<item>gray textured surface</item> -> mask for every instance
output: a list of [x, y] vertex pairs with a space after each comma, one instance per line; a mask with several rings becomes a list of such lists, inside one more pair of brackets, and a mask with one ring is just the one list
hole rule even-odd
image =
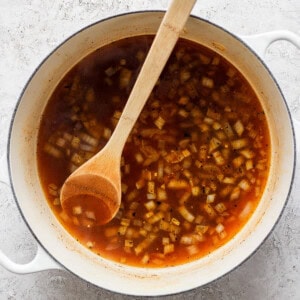
[[[2, 155], [6, 144], [9, 124], [14, 107], [23, 87], [31, 74], [45, 56], [68, 36], [83, 27], [102, 18], [129, 11], [155, 9], [166, 9], [168, 0], [131, 0], [127, 1], [113, 0], [0, 0], [0, 151]], [[297, 169], [296, 178], [288, 204], [276, 228], [265, 242], [254, 255], [238, 268], [222, 278], [206, 286], [178, 295], [164, 298], [172, 299], [300, 299], [300, 177]], [[300, 0], [294, 0], [222, 0], [209, 0], [203, 1], [199, 0], [192, 13], [224, 27], [233, 33], [245, 35], [279, 29], [288, 29], [300, 35]], [[15, 275], [0, 267], [0, 299], [131, 299], [131, 297], [115, 294], [93, 286], [64, 271], [46, 271], [34, 274], [22, 275]], [[22, 219], [8, 187], [0, 183], [0, 248], [14, 260], [21, 263], [30, 261], [36, 251], [36, 243]], [[299, 100], [300, 90], [300, 50], [286, 42], [276, 42], [268, 49], [265, 60], [277, 79], [280, 86], [294, 115], [300, 116]]]

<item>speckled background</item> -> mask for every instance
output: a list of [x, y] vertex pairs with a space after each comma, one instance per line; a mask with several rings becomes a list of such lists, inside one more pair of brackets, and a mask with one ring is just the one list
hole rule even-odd
[[[6, 146], [9, 124], [14, 107], [25, 83], [43, 58], [66, 38], [81, 28], [100, 19], [117, 14], [137, 10], [166, 9], [168, 0], [131, 0], [127, 1], [111, 0], [0, 0], [0, 152], [2, 156]], [[300, 185], [299, 170], [296, 171], [296, 178], [288, 204], [276, 228], [255, 254], [238, 268], [217, 281], [200, 288], [177, 295], [163, 298], [166, 299], [300, 299]], [[224, 27], [235, 34], [246, 35], [280, 29], [287, 29], [300, 35], [300, 0], [294, 0], [209, 0], [203, 1], [199, 0], [192, 13]], [[54, 270], [24, 275], [12, 274], [0, 266], [0, 299], [133, 299], [133, 297], [116, 294], [93, 286], [65, 271]], [[21, 263], [28, 262], [35, 256], [36, 242], [27, 228], [16, 206], [9, 187], [0, 182], [0, 249], [15, 261]], [[270, 46], [264, 59], [276, 78], [295, 117], [300, 117], [299, 97], [300, 93], [300, 50], [287, 42], [277, 42]]]

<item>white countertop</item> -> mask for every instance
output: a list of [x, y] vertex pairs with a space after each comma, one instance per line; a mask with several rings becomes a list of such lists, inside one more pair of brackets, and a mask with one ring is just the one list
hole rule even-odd
[[[168, 0], [72, 0], [0, 0], [0, 152], [1, 156], [6, 146], [9, 125], [12, 113], [21, 91], [31, 74], [46, 55], [69, 36], [89, 24], [112, 15], [139, 10], [167, 9]], [[300, 175], [298, 162], [296, 177], [290, 198], [281, 218], [275, 229], [257, 252], [238, 268], [225, 276], [210, 284], [182, 294], [164, 297], [166, 299], [300, 299]], [[300, 0], [294, 0], [234, 0], [210, 0], [198, 1], [194, 9], [193, 14], [209, 20], [238, 35], [246, 35], [281, 29], [289, 30], [300, 35]], [[0, 299], [131, 299], [132, 297], [116, 294], [91, 285], [66, 271], [53, 270], [24, 275], [17, 275], [9, 272], [0, 266]], [[17, 208], [9, 187], [0, 182], [0, 249], [15, 261], [21, 263], [29, 262], [34, 256], [36, 249], [36, 242], [27, 228]], [[300, 93], [300, 50], [287, 42], [277, 42], [270, 46], [266, 54], [265, 61], [277, 80], [285, 96], [293, 115], [300, 115], [299, 99]]]

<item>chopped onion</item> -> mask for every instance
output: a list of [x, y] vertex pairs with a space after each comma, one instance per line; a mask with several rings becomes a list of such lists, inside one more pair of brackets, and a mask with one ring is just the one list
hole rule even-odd
[[97, 147], [99, 142], [98, 141], [97, 139], [86, 133], [83, 132], [79, 134], [80, 139], [87, 144], [91, 146]]
[[211, 153], [215, 150], [220, 147], [221, 143], [222, 142], [218, 139], [214, 137], [210, 140], [209, 145], [209, 153]]
[[94, 212], [92, 211], [85, 211], [85, 214], [87, 218], [94, 220], [96, 220], [96, 217]]
[[119, 85], [121, 89], [122, 89], [126, 88], [129, 84], [132, 76], [132, 71], [126, 68], [122, 68], [120, 74]]
[[196, 254], [200, 251], [199, 247], [196, 245], [189, 245], [191, 246], [187, 246], [186, 249], [189, 255], [192, 256]]
[[190, 115], [189, 114], [186, 110], [182, 109], [181, 108], [178, 112], [178, 115], [184, 118], [186, 118]]
[[145, 264], [149, 263], [150, 259], [150, 257], [148, 253], [146, 253], [141, 260], [142, 265], [143, 264]]
[[134, 189], [134, 190], [127, 194], [127, 200], [130, 201], [134, 200], [139, 194], [138, 190], [136, 189]]
[[187, 181], [183, 180], [181, 180], [171, 179], [168, 184], [168, 188], [173, 189], [185, 189], [189, 187], [189, 185]]
[[135, 247], [134, 251], [136, 255], [138, 255], [140, 254], [148, 248], [153, 242], [157, 237], [158, 236], [154, 234], [150, 234], [150, 235], [146, 237], [143, 241], [138, 244], [137, 247]]
[[214, 218], [216, 215], [216, 213], [213, 207], [208, 203], [205, 203], [203, 207], [205, 211], [208, 215], [210, 218]]
[[209, 88], [213, 88], [214, 86], [214, 81], [210, 78], [203, 76], [202, 79], [201, 84], [202, 82], [202, 85]]
[[112, 130], [108, 128], [104, 128], [103, 135], [104, 138], [108, 140], [109, 139], [110, 139], [112, 132]]
[[238, 185], [241, 189], [245, 191], [249, 191], [251, 188], [251, 186], [248, 180], [244, 179], [240, 181]]
[[248, 144], [248, 139], [244, 138], [240, 139], [234, 140], [231, 142], [231, 144], [233, 148], [233, 149], [238, 150], [243, 148], [247, 146]]
[[209, 228], [207, 225], [196, 225], [195, 228], [195, 232], [203, 234], [205, 234]]
[[162, 129], [165, 124], [166, 121], [160, 116], [154, 121], [154, 124], [160, 129]]
[[227, 209], [225, 204], [223, 202], [219, 202], [219, 203], [214, 206], [216, 207], [214, 207], [217, 212], [219, 213], [223, 213]]
[[198, 186], [193, 186], [191, 190], [192, 191], [192, 195], [195, 196], [199, 196], [200, 194], [200, 187]]
[[148, 211], [151, 211], [155, 209], [156, 207], [156, 205], [154, 201], [152, 200], [147, 202], [144, 204], [144, 205]]
[[190, 212], [188, 210], [185, 206], [181, 205], [183, 206], [181, 206], [178, 208], [178, 212], [182, 215], [183, 218], [189, 222], [193, 222], [195, 218], [195, 216]]
[[161, 188], [157, 188], [157, 199], [161, 201], [167, 200], [167, 194], [166, 190]]
[[58, 197], [53, 200], [53, 205], [57, 206], [61, 205], [60, 198], [59, 199]]
[[170, 238], [168, 237], [163, 237], [162, 240], [162, 245], [166, 245], [170, 244]]
[[181, 205], [185, 204], [186, 200], [187, 202], [188, 200], [192, 194], [190, 191], [185, 191], [187, 192], [183, 192], [185, 193], [180, 197], [179, 202]]
[[209, 194], [208, 196], [207, 194], [206, 203], [213, 203], [215, 200], [216, 194]]
[[148, 193], [153, 194], [155, 193], [155, 182], [153, 181], [148, 181], [147, 185], [147, 189]]
[[224, 228], [223, 224], [221, 224], [219, 223], [216, 227], [215, 229], [217, 233], [222, 233], [220, 232], [224, 231], [225, 228]]
[[60, 137], [56, 140], [56, 144], [58, 147], [65, 148], [67, 144], [67, 141], [64, 139]]
[[221, 181], [225, 184], [234, 184], [236, 179], [233, 177], [223, 177], [225, 178]]
[[56, 158], [60, 158], [64, 156], [63, 155], [61, 151], [52, 145], [48, 143], [46, 143], [44, 147], [44, 151], [50, 155]]
[[230, 199], [231, 201], [236, 200], [240, 197], [240, 192], [241, 192], [239, 187], [235, 187], [232, 191], [230, 197]]
[[212, 154], [214, 158], [217, 165], [224, 165], [226, 162], [222, 155], [220, 151], [214, 151], [216, 152], [212, 152], [214, 153]]
[[[205, 161], [207, 159], [208, 147], [206, 145], [202, 145], [199, 149], [199, 159], [203, 161]], [[218, 142], [216, 141], [212, 143], [214, 143], [214, 144]]]
[[254, 151], [253, 151], [249, 149], [243, 149], [245, 150], [241, 150], [240, 153], [241, 154], [247, 159], [251, 159], [254, 158], [255, 154]]
[[187, 235], [183, 235], [180, 240], [180, 243], [186, 245], [190, 245], [194, 244], [193, 238], [191, 236]]
[[164, 171], [164, 163], [161, 159], [158, 163], [158, 169], [157, 174], [158, 180], [162, 180], [163, 179]]
[[86, 244], [87, 247], [89, 248], [93, 248], [95, 244], [94, 242], [88, 241]]
[[144, 159], [141, 153], [139, 153], [139, 152], [135, 154], [135, 158], [137, 162], [141, 164], [144, 160]]
[[237, 156], [239, 157], [235, 157], [232, 161], [233, 166], [237, 169], [238, 168], [240, 168], [243, 164], [245, 160], [246, 159], [242, 156]]
[[128, 189], [128, 185], [122, 182], [121, 185], [121, 190], [123, 194], [126, 194]]
[[187, 96], [181, 96], [178, 101], [178, 104], [183, 105], [189, 104], [188, 103], [189, 101], [189, 97]]
[[252, 210], [252, 206], [253, 206], [252, 202], [248, 201], [241, 212], [240, 211], [239, 217], [240, 219], [244, 219], [248, 217], [250, 214]]
[[159, 221], [164, 218], [164, 216], [163, 211], [162, 213], [161, 211], [157, 213], [150, 218], [148, 220], [149, 224], [153, 224], [158, 222]]
[[82, 207], [80, 206], [77, 206], [73, 207], [72, 211], [74, 215], [78, 215], [82, 214]]
[[238, 135], [239, 136], [241, 136], [242, 135], [244, 131], [244, 127], [241, 121], [239, 120], [237, 120], [235, 124], [233, 126], [235, 130]]
[[226, 122], [224, 127], [224, 131], [225, 133], [228, 137], [228, 138], [232, 139], [234, 136], [234, 132], [231, 126], [228, 122]]
[[78, 149], [80, 145], [81, 142], [79, 137], [75, 136], [74, 135], [71, 141], [71, 145], [74, 149]]
[[124, 245], [126, 247], [133, 247], [134, 243], [133, 244], [133, 240], [127, 240], [126, 238]]
[[177, 226], [181, 225], [180, 224], [180, 221], [177, 219], [173, 217], [171, 220], [171, 223]]
[[164, 245], [164, 252], [165, 256], [167, 254], [169, 254], [175, 251], [175, 247], [174, 244], [166, 244], [168, 245]]

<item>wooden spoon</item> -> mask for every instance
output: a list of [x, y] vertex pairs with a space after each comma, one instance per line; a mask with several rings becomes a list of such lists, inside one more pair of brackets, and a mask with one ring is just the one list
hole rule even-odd
[[66, 180], [62, 188], [60, 196], [61, 203], [65, 212], [71, 217], [75, 214], [85, 215], [91, 225], [98, 225], [107, 223], [115, 216], [120, 206], [121, 200], [121, 184], [120, 161], [124, 145], [137, 119], [160, 75], [173, 49], [194, 5], [197, 0], [173, 0], [164, 17], [144, 63], [127, 102], [119, 121], [110, 139], [104, 148], [69, 176]]

